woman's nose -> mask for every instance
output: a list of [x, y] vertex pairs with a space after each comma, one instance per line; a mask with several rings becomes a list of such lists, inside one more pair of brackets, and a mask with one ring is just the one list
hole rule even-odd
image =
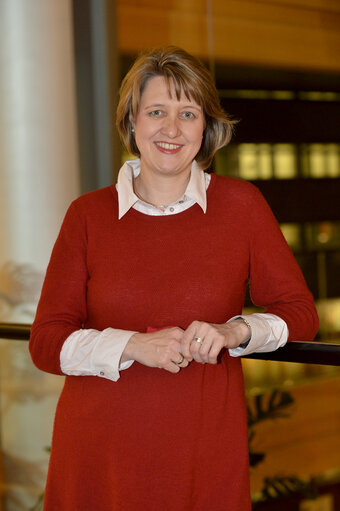
[[179, 121], [177, 117], [169, 116], [167, 116], [164, 120], [161, 129], [161, 133], [168, 136], [170, 138], [174, 138], [180, 135], [181, 132], [179, 124]]

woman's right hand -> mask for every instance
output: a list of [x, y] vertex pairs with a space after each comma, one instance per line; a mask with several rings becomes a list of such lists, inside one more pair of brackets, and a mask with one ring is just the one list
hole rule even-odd
[[189, 364], [188, 360], [183, 357], [180, 350], [181, 346], [180, 341], [183, 335], [183, 330], [178, 327], [172, 327], [159, 330], [149, 333], [137, 333], [133, 334], [126, 345], [121, 358], [121, 363], [128, 360], [134, 360], [146, 366], [164, 369], [172, 373], [178, 373], [180, 369], [185, 367]]

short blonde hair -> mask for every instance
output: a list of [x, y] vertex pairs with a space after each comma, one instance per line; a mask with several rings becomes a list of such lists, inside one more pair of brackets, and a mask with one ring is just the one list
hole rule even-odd
[[141, 96], [149, 79], [158, 76], [164, 77], [170, 90], [170, 86], [173, 84], [178, 101], [183, 91], [187, 98], [193, 100], [200, 105], [203, 111], [205, 120], [205, 128], [201, 147], [195, 159], [203, 169], [208, 168], [216, 151], [230, 141], [233, 130], [233, 122], [223, 110], [220, 104], [218, 94], [211, 75], [204, 65], [199, 60], [178, 47], [171, 46], [151, 49], [138, 57], [122, 82], [120, 90], [120, 98], [117, 110], [116, 123], [121, 139], [132, 155], [140, 156], [132, 128], [131, 119], [135, 119], [139, 107]]

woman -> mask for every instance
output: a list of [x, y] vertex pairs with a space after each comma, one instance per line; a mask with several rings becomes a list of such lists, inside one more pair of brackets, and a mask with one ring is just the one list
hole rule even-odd
[[[150, 51], [138, 58], [122, 84], [116, 122], [124, 143], [137, 158], [124, 164], [115, 185], [82, 196], [70, 205], [53, 251], [31, 335], [30, 350], [34, 363], [44, 371], [68, 375], [57, 408], [44, 510], [195, 511], [246, 511], [250, 509], [246, 413], [240, 354], [276, 349], [290, 339], [312, 339], [318, 327], [317, 317], [310, 292], [266, 202], [255, 187], [243, 181], [204, 173], [217, 149], [229, 141], [233, 125], [221, 108], [212, 79], [202, 64], [182, 50], [172, 47]], [[241, 316], [246, 284], [249, 278], [253, 302], [266, 308], [266, 313]]]

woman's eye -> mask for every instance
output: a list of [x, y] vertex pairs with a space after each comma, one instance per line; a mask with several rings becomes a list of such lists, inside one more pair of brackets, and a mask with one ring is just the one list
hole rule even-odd
[[154, 110], [150, 112], [149, 111], [149, 116], [154, 117], [160, 117], [162, 115], [162, 111], [160, 110]]
[[182, 117], [187, 120], [190, 120], [196, 118], [196, 117], [193, 112], [187, 111], [186, 111], [182, 113]]

